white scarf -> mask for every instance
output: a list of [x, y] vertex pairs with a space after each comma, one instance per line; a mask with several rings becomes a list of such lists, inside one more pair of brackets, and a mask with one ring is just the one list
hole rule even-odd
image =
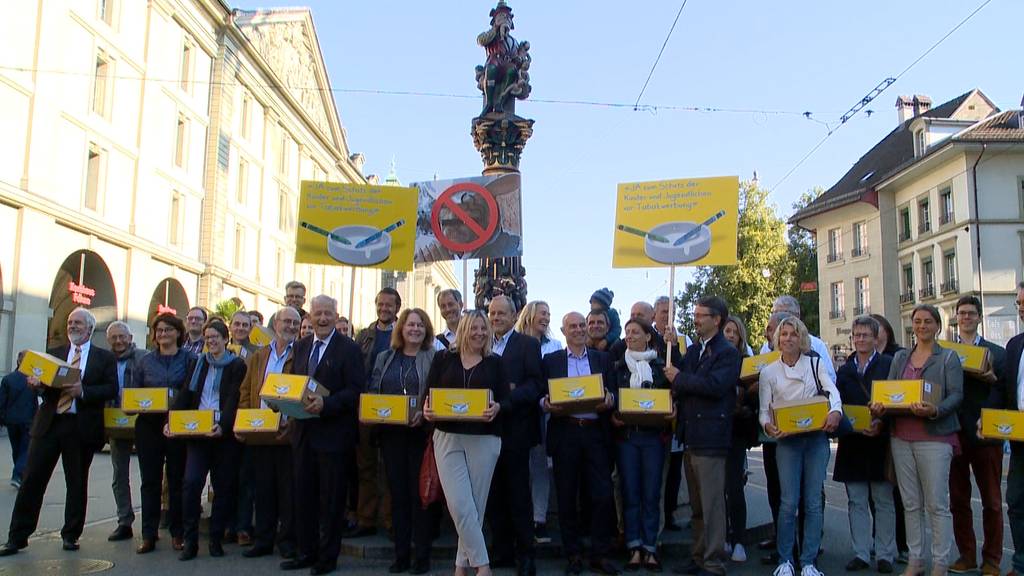
[[630, 388], [642, 388], [643, 382], [649, 382], [653, 384], [653, 373], [649, 362], [657, 357], [657, 353], [653, 350], [637, 351], [627, 350], [625, 354], [625, 360], [630, 373]]

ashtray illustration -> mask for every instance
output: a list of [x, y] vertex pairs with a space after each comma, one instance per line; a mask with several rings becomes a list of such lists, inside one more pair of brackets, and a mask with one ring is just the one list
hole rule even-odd
[[[644, 247], [645, 255], [655, 261], [666, 264], [682, 264], [694, 261], [704, 257], [709, 252], [711, 245], [711, 232], [707, 226], [691, 222], [670, 222], [661, 224], [653, 228], [645, 238]], [[655, 235], [665, 238], [668, 242], [661, 242], [655, 239]]]
[[[373, 227], [360, 225], [349, 225], [335, 228], [327, 239], [327, 248], [329, 255], [337, 261], [347, 265], [360, 266], [367, 266], [386, 261], [390, 255], [392, 243], [390, 233], [384, 232], [378, 235], [379, 230]], [[347, 239], [349, 244], [342, 243], [339, 238]], [[373, 235], [377, 235], [375, 239], [369, 240]]]

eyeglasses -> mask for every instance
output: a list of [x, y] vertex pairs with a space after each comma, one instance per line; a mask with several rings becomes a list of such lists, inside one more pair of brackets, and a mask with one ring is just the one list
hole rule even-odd
[[160, 327], [157, 327], [154, 332], [157, 334], [165, 334], [174, 332], [178, 331], [174, 328]]

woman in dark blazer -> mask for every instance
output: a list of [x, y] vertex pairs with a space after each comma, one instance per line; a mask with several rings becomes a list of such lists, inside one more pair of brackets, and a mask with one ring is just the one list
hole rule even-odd
[[216, 557], [223, 556], [222, 540], [229, 518], [231, 505], [235, 497], [235, 486], [240, 456], [240, 445], [232, 433], [239, 400], [239, 390], [246, 373], [245, 361], [224, 348], [228, 341], [228, 329], [222, 320], [213, 319], [204, 327], [204, 336], [208, 352], [200, 357], [190, 378], [178, 393], [173, 407], [178, 410], [214, 410], [216, 415], [213, 430], [206, 438], [188, 439], [186, 465], [183, 491], [184, 549], [178, 559], [185, 561], [196, 557], [198, 549], [198, 527], [201, 508], [201, 494], [209, 473], [214, 494], [210, 524], [210, 555]]

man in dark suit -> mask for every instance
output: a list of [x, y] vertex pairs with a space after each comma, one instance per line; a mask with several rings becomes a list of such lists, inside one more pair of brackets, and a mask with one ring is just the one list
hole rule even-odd
[[512, 566], [514, 557], [519, 575], [532, 575], [536, 573], [531, 489], [529, 474], [529, 450], [540, 442], [540, 430], [538, 401], [543, 387], [540, 341], [512, 330], [517, 311], [511, 300], [504, 296], [497, 296], [489, 303], [488, 316], [494, 336], [493, 352], [501, 356], [504, 373], [510, 385], [511, 393], [501, 404], [502, 445], [492, 482], [491, 493], [499, 497], [489, 499], [486, 515], [490, 523], [492, 534], [492, 567]]
[[7, 543], [0, 547], [0, 556], [10, 555], [28, 546], [28, 538], [36, 529], [45, 491], [58, 459], [62, 460], [66, 485], [65, 520], [61, 532], [64, 551], [79, 550], [78, 540], [84, 528], [86, 512], [89, 468], [94, 454], [104, 443], [103, 406], [117, 394], [118, 384], [115, 358], [111, 352], [92, 346], [90, 341], [96, 325], [96, 318], [86, 308], [75, 308], [67, 318], [67, 334], [71, 344], [48, 350], [50, 354], [81, 370], [81, 380], [59, 390], [45, 386], [34, 376], [28, 377], [28, 384], [42, 396], [43, 401], [33, 421], [26, 474], [13, 508]]
[[359, 395], [364, 390], [365, 374], [362, 354], [355, 342], [335, 330], [338, 313], [336, 300], [328, 296], [320, 295], [312, 298], [310, 315], [314, 326], [314, 334], [296, 342], [291, 373], [310, 376], [330, 391], [329, 397], [313, 397], [306, 407], [306, 411], [316, 417], [291, 421], [294, 473], [296, 557], [280, 564], [285, 571], [311, 567], [311, 574], [327, 574], [336, 568], [344, 526], [345, 462], [357, 442], [357, 415]]
[[[549, 354], [543, 358], [545, 381], [542, 403], [543, 409], [552, 415], [547, 430], [547, 450], [553, 461], [553, 468], [564, 554], [568, 559], [567, 574], [579, 574], [583, 572], [580, 516], [576, 503], [589, 507], [592, 542], [590, 558], [590, 571], [602, 574], [619, 574], [619, 569], [606, 558], [611, 550], [612, 526], [608, 519], [614, 516], [614, 505], [611, 478], [611, 434], [607, 414], [614, 404], [609, 377], [612, 364], [607, 353], [587, 347], [587, 324], [583, 314], [571, 312], [563, 317], [561, 330], [566, 340], [566, 348]], [[605, 402], [589, 412], [571, 413], [550, 402], [547, 379], [601, 375], [605, 390]], [[580, 491], [583, 485], [587, 486], [587, 491]]]
[[689, 346], [679, 369], [670, 365], [665, 368], [665, 375], [672, 383], [673, 393], [680, 408], [677, 424], [677, 438], [686, 445], [684, 460], [691, 506], [694, 543], [691, 549], [692, 561], [681, 568], [685, 573], [725, 575], [724, 549], [726, 534], [725, 485], [727, 455], [731, 445], [733, 416], [736, 400], [736, 389], [741, 367], [741, 358], [738, 350], [724, 338], [722, 332], [729, 315], [727, 303], [716, 295], [698, 299], [693, 314], [698, 341]]

